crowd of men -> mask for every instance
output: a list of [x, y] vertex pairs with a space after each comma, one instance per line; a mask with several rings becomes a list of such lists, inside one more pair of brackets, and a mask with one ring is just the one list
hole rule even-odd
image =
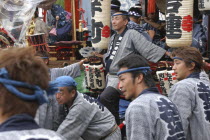
[[[127, 12], [119, 10], [120, 3], [115, 1], [112, 4], [113, 12], [111, 19], [113, 32], [110, 41], [107, 52], [104, 54], [95, 53], [96, 56], [103, 57], [106, 73], [106, 87], [97, 99], [77, 91], [77, 82], [73, 79], [81, 75], [80, 69], [85, 60], [79, 62], [62, 68], [48, 68], [49, 57], [46, 52], [35, 52], [31, 47], [21, 48], [12, 48], [0, 51], [0, 139], [5, 140], [121, 140], [121, 139], [134, 140], [210, 140], [210, 83], [209, 78], [204, 69], [205, 64], [201, 53], [197, 48], [188, 46], [183, 47], [179, 47], [170, 52], [165, 49], [166, 44], [161, 39], [165, 24], [161, 21], [155, 20], [155, 13], [151, 13], [147, 17], [141, 18], [141, 11], [137, 8], [132, 8]], [[178, 81], [170, 90], [167, 97], [161, 94], [156, 86], [148, 60], [155, 63], [165, 57], [170, 57], [174, 63], [173, 68]], [[145, 28], [139, 24], [142, 18], [145, 22]], [[118, 126], [123, 122], [125, 130]]]

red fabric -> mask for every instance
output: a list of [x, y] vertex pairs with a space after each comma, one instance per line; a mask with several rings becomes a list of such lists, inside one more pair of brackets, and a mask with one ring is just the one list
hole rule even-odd
[[156, 11], [156, 0], [148, 0], [148, 4], [147, 11], [148, 15], [150, 13], [155, 13]]
[[42, 13], [43, 15], [43, 21], [46, 22], [46, 16], [47, 10], [44, 10], [44, 8]]
[[121, 130], [125, 125], [123, 121], [122, 123], [118, 125]]
[[204, 62], [204, 69], [207, 70], [205, 71], [210, 70], [210, 63], [206, 62]]
[[71, 0], [65, 0], [64, 4], [65, 6], [65, 10], [69, 12], [71, 12]]
[[[78, 30], [79, 26], [79, 17], [80, 19], [79, 11], [76, 9], [79, 9], [79, 0], [75, 0], [75, 13], [76, 27]], [[71, 3], [72, 0], [65, 0], [65, 5], [64, 3], [65, 7], [65, 10], [71, 13], [72, 13], [72, 15], [73, 15], [72, 11], [71, 6], [72, 1]]]

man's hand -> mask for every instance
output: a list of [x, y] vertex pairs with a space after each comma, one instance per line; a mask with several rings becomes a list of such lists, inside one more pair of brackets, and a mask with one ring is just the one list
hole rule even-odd
[[166, 51], [165, 55], [169, 56], [172, 60], [173, 58], [170, 52]]
[[97, 52], [93, 52], [93, 56], [94, 55], [98, 57], [103, 58], [103, 55]]

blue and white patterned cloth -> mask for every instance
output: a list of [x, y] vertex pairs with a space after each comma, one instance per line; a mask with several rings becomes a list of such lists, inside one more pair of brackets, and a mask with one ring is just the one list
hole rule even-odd
[[[155, 28], [151, 25], [147, 23], [144, 23], [143, 26], [144, 29], [147, 30], [154, 30], [155, 32], [155, 34], [152, 42], [157, 45], [161, 47], [161, 48], [165, 48], [165, 41], [161, 41], [161, 38], [162, 40], [165, 36], [165, 32], [159, 30]], [[166, 21], [159, 21], [161, 20], [157, 21], [158, 24], [164, 23]]]
[[133, 29], [137, 31], [143, 35], [148, 41], [152, 41], [151, 37], [149, 35], [143, 27], [142, 27], [138, 24], [132, 21], [129, 21], [127, 25], [128, 30], [129, 29]]

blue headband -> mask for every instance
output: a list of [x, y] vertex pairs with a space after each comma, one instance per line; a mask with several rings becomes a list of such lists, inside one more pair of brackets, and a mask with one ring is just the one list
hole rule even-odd
[[184, 60], [182, 58], [178, 57], [173, 57], [173, 59]]
[[119, 14], [113, 14], [112, 17], [114, 16], [123, 15], [128, 16], [128, 14], [124, 14], [123, 13]]
[[[39, 86], [31, 85], [27, 83], [19, 81], [11, 80], [9, 77], [8, 71], [4, 68], [0, 68], [0, 83], [2, 83], [7, 90], [13, 94], [24, 100], [32, 101], [36, 100], [38, 101], [40, 105], [47, 102], [47, 100], [44, 96], [44, 92], [43, 91]], [[29, 89], [34, 90], [34, 93], [36, 94], [31, 95], [25, 94], [16, 89], [16, 87], [21, 87]]]
[[[173, 57], [173, 59], [184, 60], [182, 58], [178, 57]], [[191, 62], [193, 62], [198, 65], [201, 65], [196, 62], [197, 61], [190, 60], [189, 62], [193, 63]]]
[[115, 8], [119, 8], [120, 6], [113, 4], [111, 4], [111, 7]]
[[117, 73], [118, 76], [124, 73], [134, 71], [140, 70], [144, 73], [146, 74], [146, 72], [151, 71], [150, 67], [137, 67], [139, 68], [126, 69], [128, 70], [121, 71]]
[[43, 59], [48, 59], [50, 57], [40, 57]]

